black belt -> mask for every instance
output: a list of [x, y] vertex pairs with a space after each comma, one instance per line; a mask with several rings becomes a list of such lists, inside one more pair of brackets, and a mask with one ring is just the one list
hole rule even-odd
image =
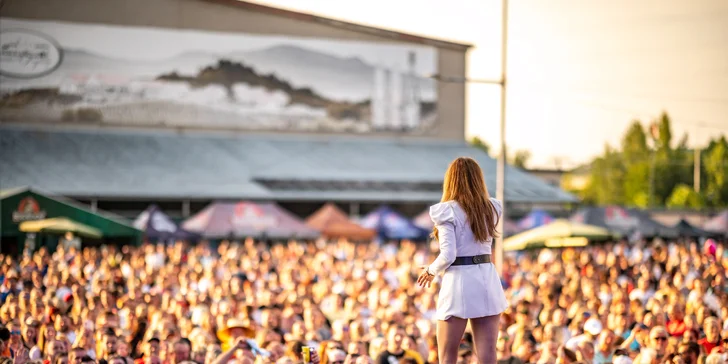
[[451, 266], [474, 265], [480, 264], [491, 263], [491, 254], [485, 254], [481, 255], [464, 257], [457, 257]]

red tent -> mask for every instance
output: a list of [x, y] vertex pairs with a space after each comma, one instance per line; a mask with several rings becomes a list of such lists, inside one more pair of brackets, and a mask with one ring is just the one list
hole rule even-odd
[[216, 202], [209, 205], [197, 214], [186, 220], [182, 225], [185, 229], [198, 233], [207, 238], [254, 237], [281, 238], [313, 238], [319, 235], [318, 231], [308, 226], [297, 217], [274, 203], [257, 203], [243, 201], [239, 202]]
[[309, 217], [306, 221], [307, 225], [317, 230], [321, 231], [322, 235], [329, 238], [346, 238], [354, 240], [370, 240], [374, 238], [376, 234], [375, 230], [365, 228], [350, 220], [346, 214], [333, 203], [327, 203]]

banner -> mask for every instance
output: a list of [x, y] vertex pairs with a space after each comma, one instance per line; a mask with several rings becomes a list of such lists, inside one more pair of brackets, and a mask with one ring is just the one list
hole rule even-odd
[[228, 33], [23, 20], [2, 17], [0, 43], [0, 118], [10, 122], [44, 122], [156, 127], [259, 130], [264, 131], [331, 132], [356, 133], [393, 132], [428, 134], [437, 121], [437, 84], [430, 76], [437, 73], [437, 50], [427, 46]]

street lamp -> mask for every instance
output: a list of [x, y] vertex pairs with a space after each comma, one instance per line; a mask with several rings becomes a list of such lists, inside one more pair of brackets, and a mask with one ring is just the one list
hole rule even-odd
[[502, 68], [501, 78], [497, 80], [469, 79], [464, 77], [453, 77], [436, 74], [428, 77], [441, 82], [466, 83], [491, 84], [495, 84], [499, 85], [501, 89], [500, 122], [500, 153], [497, 159], [496, 184], [496, 197], [503, 205], [502, 217], [499, 221], [497, 228], [499, 235], [495, 242], [495, 264], [499, 275], [502, 274], [503, 266], [503, 246], [504, 220], [506, 216], [505, 181], [506, 151], [506, 93], [507, 51], [508, 9], [508, 0], [502, 0], [502, 50], [501, 54]]

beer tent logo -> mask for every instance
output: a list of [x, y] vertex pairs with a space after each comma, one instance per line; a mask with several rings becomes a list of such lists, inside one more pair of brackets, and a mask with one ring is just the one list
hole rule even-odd
[[54, 40], [42, 33], [25, 30], [12, 29], [3, 31], [3, 35], [0, 39], [0, 75], [8, 77], [25, 79], [41, 77], [54, 71], [61, 64], [62, 58], [62, 54], [61, 49]]
[[35, 199], [31, 197], [26, 197], [20, 201], [17, 210], [13, 212], [12, 218], [13, 222], [20, 222], [34, 220], [40, 220], [46, 218], [46, 212], [41, 210], [39, 203]]
[[585, 224], [586, 222], [586, 216], [587, 212], [585, 209], [574, 214], [570, 219], [571, 222]]
[[235, 205], [234, 213], [231, 219], [232, 225], [238, 227], [252, 227], [258, 229], [265, 229], [273, 227], [277, 224], [277, 220], [275, 216], [267, 215], [261, 206], [253, 203], [242, 202]]
[[626, 210], [620, 207], [615, 206], [605, 207], [605, 224], [611, 227], [622, 228], [635, 228], [639, 223], [639, 219], [635, 217], [630, 215]]

